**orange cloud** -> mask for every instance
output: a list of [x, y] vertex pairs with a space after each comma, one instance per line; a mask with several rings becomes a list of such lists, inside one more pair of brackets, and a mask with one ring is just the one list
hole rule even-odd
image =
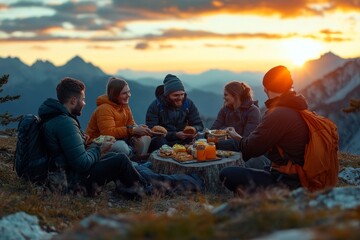
[[89, 49], [104, 50], [110, 50], [114, 49], [113, 47], [109, 46], [94, 45], [90, 45], [86, 47]]

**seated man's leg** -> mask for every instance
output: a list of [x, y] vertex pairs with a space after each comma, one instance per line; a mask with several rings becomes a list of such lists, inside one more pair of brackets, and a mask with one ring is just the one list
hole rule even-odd
[[86, 185], [89, 195], [93, 192], [93, 185], [102, 186], [109, 182], [118, 180], [127, 187], [130, 187], [135, 185], [144, 186], [146, 185], [146, 181], [144, 180], [133, 166], [131, 162], [127, 156], [123, 153], [119, 153], [114, 155], [114, 153], [109, 153], [104, 156], [100, 161], [95, 163], [91, 169], [88, 177], [86, 180]]
[[270, 167], [271, 163], [271, 161], [263, 155], [258, 157], [252, 158], [250, 159], [245, 162], [245, 167], [247, 168], [251, 168], [263, 170], [266, 168], [264, 167]]
[[146, 154], [148, 151], [151, 141], [151, 137], [149, 136], [142, 136], [140, 137], [133, 137], [132, 141], [134, 153], [135, 154], [140, 156]]
[[110, 150], [112, 152], [120, 153], [124, 153], [125, 155], [130, 156], [130, 155], [132, 151], [132, 150], [127, 143], [123, 140], [119, 140], [115, 142], [112, 146]]
[[276, 185], [276, 182], [269, 172], [261, 170], [247, 168], [241, 167], [227, 167], [222, 169], [219, 176], [220, 177], [220, 181], [224, 183], [225, 187], [232, 191], [236, 191], [238, 187], [244, 188], [249, 191], [253, 191], [259, 188], [265, 188], [269, 186]]

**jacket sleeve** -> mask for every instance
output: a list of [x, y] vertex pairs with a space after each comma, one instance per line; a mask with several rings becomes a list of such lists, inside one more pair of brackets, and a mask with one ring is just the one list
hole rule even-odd
[[146, 113], [146, 117], [145, 121], [147, 126], [150, 128], [154, 127], [156, 125], [160, 125], [159, 113], [159, 109], [157, 105], [157, 101], [156, 100], [152, 102], [148, 108]]
[[249, 112], [247, 117], [246, 122], [244, 126], [243, 135], [244, 136], [246, 137], [250, 135], [250, 134], [259, 124], [261, 120], [261, 116], [260, 109], [256, 107], [252, 106], [251, 108], [250, 106]]
[[94, 147], [87, 150], [85, 148], [85, 141], [82, 136], [82, 134], [76, 122], [70, 118], [66, 117], [66, 119], [61, 122], [61, 127], [56, 128], [55, 133], [57, 139], [60, 144], [60, 147], [68, 163], [75, 171], [83, 173], [88, 172], [94, 163], [99, 160], [100, 156], [100, 147]]
[[194, 127], [197, 131], [198, 132], [199, 132], [203, 131], [204, 127], [203, 122], [200, 117], [199, 112], [197, 108], [193, 102], [189, 99], [188, 98], [189, 104], [188, 121], [188, 123], [189, 125]]
[[213, 124], [212, 123], [211, 129], [222, 129], [224, 127], [225, 123], [225, 112], [224, 107], [222, 107], [219, 112], [216, 119]]
[[107, 135], [115, 137], [117, 139], [123, 139], [127, 137], [128, 137], [128, 132], [126, 126], [124, 122], [124, 126], [116, 126], [116, 122], [114, 112], [115, 111], [110, 108], [105, 106], [103, 107], [99, 107], [99, 108], [96, 115], [99, 131], [101, 135]]
[[260, 156], [268, 152], [271, 148], [275, 146], [284, 135], [287, 129], [285, 121], [283, 116], [279, 116], [280, 114], [273, 112], [265, 115], [262, 121], [254, 131], [250, 133], [249, 137], [245, 137], [240, 140], [240, 149], [242, 153], [243, 158], [245, 161], [251, 158]]

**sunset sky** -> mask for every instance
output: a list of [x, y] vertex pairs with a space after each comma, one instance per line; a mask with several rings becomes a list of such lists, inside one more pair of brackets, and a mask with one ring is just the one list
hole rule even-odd
[[326, 52], [331, 51], [344, 58], [360, 57], [360, 0], [275, 0], [271, 1], [257, 0], [99, 0], [0, 0], [0, 57], [18, 57], [29, 66], [38, 59], [50, 61], [59, 67], [76, 55], [99, 67], [110, 75], [120, 69], [130, 69], [138, 71], [181, 71], [191, 73], [196, 73], [212, 69], [225, 69], [238, 72], [243, 71], [264, 71], [276, 65], [282, 64], [292, 68], [301, 65], [304, 61], [317, 58]]

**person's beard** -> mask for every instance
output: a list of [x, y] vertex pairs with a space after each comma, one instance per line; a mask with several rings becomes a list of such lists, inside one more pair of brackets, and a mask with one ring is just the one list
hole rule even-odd
[[80, 101], [77, 101], [77, 103], [73, 109], [72, 108], [71, 114], [75, 115], [76, 116], [81, 116], [82, 112], [83, 106], [82, 106]]

